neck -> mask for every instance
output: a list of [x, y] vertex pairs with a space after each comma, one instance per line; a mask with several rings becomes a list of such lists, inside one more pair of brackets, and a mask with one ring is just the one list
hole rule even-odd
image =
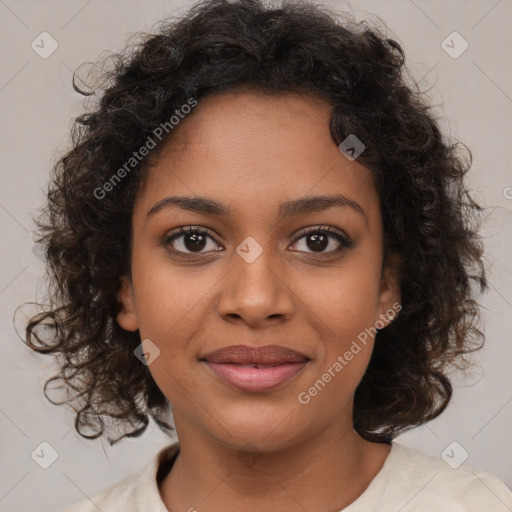
[[357, 499], [364, 491], [382, 467], [390, 449], [389, 445], [366, 442], [351, 427], [340, 432], [340, 428], [329, 428], [304, 441], [295, 442], [289, 446], [258, 451], [257, 447], [249, 443], [242, 449], [235, 449], [190, 428], [180, 429], [175, 417], [176, 428], [180, 442], [180, 453], [171, 470], [160, 485], [160, 493], [165, 504], [170, 511], [191, 510], [232, 512], [242, 510], [257, 512], [271, 510], [285, 510], [291, 512], [309, 510], [341, 510]]

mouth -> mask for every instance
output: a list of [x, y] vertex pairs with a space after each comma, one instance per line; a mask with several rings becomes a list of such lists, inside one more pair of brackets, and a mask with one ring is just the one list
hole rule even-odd
[[213, 374], [226, 383], [238, 389], [249, 392], [258, 392], [269, 391], [281, 386], [290, 381], [304, 369], [310, 360], [307, 356], [291, 349], [276, 345], [269, 345], [261, 347], [252, 347], [244, 345], [234, 345], [208, 353], [199, 359], [213, 372]]

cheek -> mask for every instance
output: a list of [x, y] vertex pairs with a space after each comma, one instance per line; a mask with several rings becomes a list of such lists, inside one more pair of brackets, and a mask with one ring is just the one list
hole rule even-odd
[[299, 391], [297, 401], [314, 412], [320, 422], [342, 410], [348, 404], [365, 373], [373, 350], [375, 334], [375, 308], [371, 307], [376, 301], [377, 294], [374, 279], [365, 280], [362, 276], [352, 275], [345, 279], [333, 280], [311, 299], [318, 305], [315, 310], [316, 328], [322, 341], [318, 346], [317, 359], [312, 376]]
[[327, 332], [327, 339], [345, 340], [349, 337], [357, 336], [362, 330], [373, 325], [378, 316], [380, 276], [380, 260], [376, 257], [367, 257], [360, 251], [345, 262], [336, 269], [329, 269], [329, 272], [322, 276], [318, 275], [311, 279], [303, 279], [297, 288], [307, 304], [322, 321]]
[[199, 267], [180, 267], [167, 261], [163, 254], [152, 255], [148, 254], [145, 259], [142, 253], [137, 261], [134, 256], [133, 269], [133, 280], [138, 284], [135, 291], [137, 315], [141, 336], [157, 340], [160, 345], [167, 346], [172, 343], [173, 347], [179, 347], [180, 333], [186, 332], [193, 333], [196, 328], [201, 325], [200, 319], [203, 303], [214, 288], [219, 278], [212, 272], [206, 272]]
[[316, 324], [315, 330], [319, 333], [322, 343], [318, 345], [318, 366], [315, 373], [319, 379], [329, 383], [327, 387], [331, 388], [331, 392], [338, 388], [335, 392], [339, 393], [341, 388], [348, 392], [354, 389], [364, 374], [371, 356], [375, 334], [375, 323], [379, 318], [378, 306], [380, 275], [379, 258], [366, 257], [362, 252], [339, 268], [337, 272], [330, 271], [329, 277], [325, 276], [313, 287], [308, 279], [302, 283], [308, 286], [300, 291], [313, 314], [309, 316]]
[[148, 367], [156, 383], [171, 402], [185, 393], [181, 382], [188, 386], [191, 379], [189, 367], [193, 353], [190, 349], [191, 340], [200, 339], [199, 332], [204, 320], [204, 302], [215, 283], [210, 281], [207, 274], [203, 273], [202, 277], [194, 276], [192, 270], [182, 270], [146, 259], [144, 265], [134, 258], [132, 268], [133, 282], [137, 283], [135, 291], [137, 317], [141, 340], [150, 340], [158, 355]]

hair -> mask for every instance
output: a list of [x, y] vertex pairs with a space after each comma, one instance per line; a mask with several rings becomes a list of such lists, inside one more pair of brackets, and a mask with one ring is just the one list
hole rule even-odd
[[[368, 369], [354, 393], [353, 426], [365, 440], [387, 443], [400, 433], [433, 419], [445, 409], [452, 395], [450, 369], [467, 367], [467, 355], [482, 346], [485, 335], [478, 329], [479, 309], [472, 283], [484, 291], [487, 287], [479, 229], [480, 206], [470, 197], [464, 178], [471, 165], [471, 152], [465, 145], [443, 135], [431, 106], [406, 68], [403, 48], [380, 28], [305, 1], [285, 1], [279, 5], [265, 5], [259, 0], [207, 0], [195, 4], [180, 18], [161, 20], [154, 33], [141, 33], [120, 52], [106, 55], [96, 87], [86, 90], [72, 83], [76, 91], [96, 101], [93, 109], [75, 118], [71, 131], [72, 147], [53, 165], [45, 206], [37, 221], [39, 243], [43, 243], [50, 286], [48, 303], [26, 322], [26, 344], [35, 351], [56, 356], [59, 372], [45, 383], [44, 394], [53, 404], [71, 404], [75, 414], [75, 430], [90, 440], [106, 434], [111, 445], [126, 436], [141, 436], [152, 417], [164, 432], [174, 431], [167, 419], [171, 407], [146, 366], [133, 355], [141, 342], [140, 333], [123, 330], [115, 320], [120, 307], [116, 297], [122, 275], [130, 275], [131, 218], [135, 201], [160, 148], [172, 135], [172, 130], [103, 197], [97, 193], [132, 156], [183, 105], [215, 93], [234, 92], [248, 88], [266, 94], [300, 92], [320, 97], [330, 104], [330, 137], [338, 145], [353, 133], [366, 147], [357, 160], [374, 173], [381, 201], [385, 258], [393, 255], [397, 262], [402, 308], [396, 320], [378, 332]], [[65, 390], [64, 400], [53, 400], [46, 391], [51, 382]]]

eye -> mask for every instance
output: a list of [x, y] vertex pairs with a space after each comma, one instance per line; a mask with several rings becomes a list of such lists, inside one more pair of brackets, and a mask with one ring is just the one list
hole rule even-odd
[[[172, 233], [166, 236], [163, 242], [164, 247], [169, 247], [172, 252], [181, 255], [199, 254], [221, 250], [219, 245], [207, 229], [194, 226], [180, 226], [178, 232]], [[318, 254], [321, 256], [342, 251], [344, 249], [353, 247], [354, 243], [347, 235], [340, 231], [336, 230], [330, 226], [319, 226], [308, 228], [301, 235], [292, 246], [297, 244], [304, 239], [306, 248], [313, 249], [310, 251], [298, 251], [301, 252], [310, 252]], [[325, 249], [333, 245], [332, 240], [336, 248], [332, 248], [326, 251]], [[208, 248], [208, 238], [212, 241], [211, 247]]]
[[[308, 248], [312, 249], [312, 251], [306, 251], [320, 254], [320, 255], [339, 252], [344, 249], [353, 247], [353, 241], [348, 236], [341, 232], [339, 232], [330, 226], [320, 226], [316, 227], [308, 228], [297, 240], [294, 245], [301, 241], [305, 241], [304, 245]], [[337, 243], [338, 247], [330, 250], [324, 250]]]
[[201, 253], [208, 245], [208, 239], [212, 240], [216, 243], [206, 251], [217, 250], [214, 245], [218, 245], [208, 231], [203, 228], [199, 228], [194, 226], [188, 226], [184, 227], [180, 226], [178, 233], [167, 235], [164, 241], [164, 246], [172, 246], [172, 252], [187, 254]]

